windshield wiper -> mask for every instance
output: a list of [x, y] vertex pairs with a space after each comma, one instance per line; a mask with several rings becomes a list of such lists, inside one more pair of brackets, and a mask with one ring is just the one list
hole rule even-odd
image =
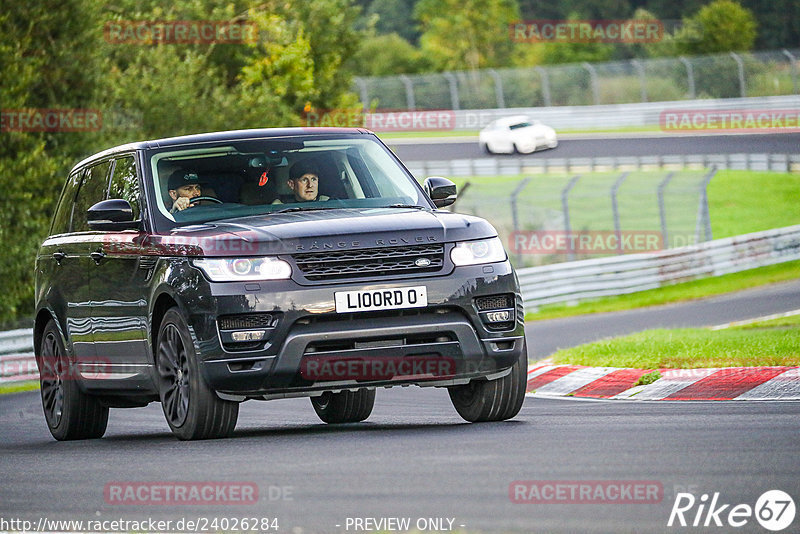
[[386, 206], [381, 206], [384, 208], [412, 208], [421, 210], [425, 210], [429, 209], [423, 206], [422, 206], [411, 204], [403, 204], [397, 203], [399, 204], [394, 204]]
[[341, 209], [337, 207], [307, 207], [297, 206], [299, 207], [294, 207], [282, 209], [270, 213], [285, 213], [307, 211], [319, 211], [324, 210]]

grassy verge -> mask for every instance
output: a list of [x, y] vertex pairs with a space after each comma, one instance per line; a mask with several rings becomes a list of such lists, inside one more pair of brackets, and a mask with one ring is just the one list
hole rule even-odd
[[30, 381], [26, 381], [4, 384], [0, 384], [0, 394], [14, 393], [18, 392], [39, 390], [39, 384], [38, 380], [32, 380]]
[[539, 311], [526, 314], [526, 320], [545, 320], [585, 314], [619, 311], [699, 299], [779, 282], [797, 279], [800, 272], [800, 261], [794, 261], [716, 277], [692, 281], [635, 293], [591, 300], [572, 306], [565, 304], [555, 304], [543, 306]]
[[690, 329], [650, 330], [626, 336], [604, 340], [559, 351], [552, 356], [556, 363], [593, 366], [628, 367], [644, 369], [677, 368], [691, 369], [696, 368], [768, 366], [799, 366], [800, 360], [800, 316], [780, 319], [714, 331], [707, 329]]

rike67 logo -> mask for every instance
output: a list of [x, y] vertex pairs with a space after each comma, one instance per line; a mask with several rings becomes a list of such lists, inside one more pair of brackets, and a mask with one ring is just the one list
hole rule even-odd
[[780, 490], [769, 490], [762, 494], [757, 500], [754, 507], [745, 503], [733, 505], [723, 502], [718, 491], [711, 496], [704, 494], [697, 498], [691, 493], [677, 493], [668, 521], [667, 526], [718, 527], [738, 528], [750, 524], [753, 517], [764, 528], [771, 531], [781, 531], [788, 528], [794, 522], [796, 510], [795, 504], [791, 496]]

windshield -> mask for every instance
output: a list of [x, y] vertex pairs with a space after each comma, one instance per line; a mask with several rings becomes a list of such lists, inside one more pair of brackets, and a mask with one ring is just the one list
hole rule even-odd
[[524, 122], [520, 122], [510, 125], [509, 129], [513, 130], [532, 126], [532, 123], [527, 121], [522, 121]]
[[317, 135], [238, 141], [233, 141], [215, 146], [181, 147], [153, 154], [150, 159], [158, 210], [163, 217], [177, 224], [192, 223], [286, 211], [353, 208], [370, 208], [403, 205], [432, 207], [413, 180], [378, 141], [369, 137], [324, 137]]

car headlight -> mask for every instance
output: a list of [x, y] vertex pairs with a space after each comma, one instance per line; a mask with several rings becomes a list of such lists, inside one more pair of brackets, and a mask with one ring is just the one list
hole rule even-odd
[[202, 270], [209, 279], [216, 282], [233, 281], [252, 281], [290, 279], [291, 275], [291, 265], [286, 261], [273, 257], [256, 257], [254, 258], [223, 258], [199, 259], [193, 260], [193, 264]]
[[482, 240], [457, 243], [450, 253], [452, 262], [457, 266], [462, 266], [505, 261], [507, 256], [501, 241], [497, 236], [493, 238]]

